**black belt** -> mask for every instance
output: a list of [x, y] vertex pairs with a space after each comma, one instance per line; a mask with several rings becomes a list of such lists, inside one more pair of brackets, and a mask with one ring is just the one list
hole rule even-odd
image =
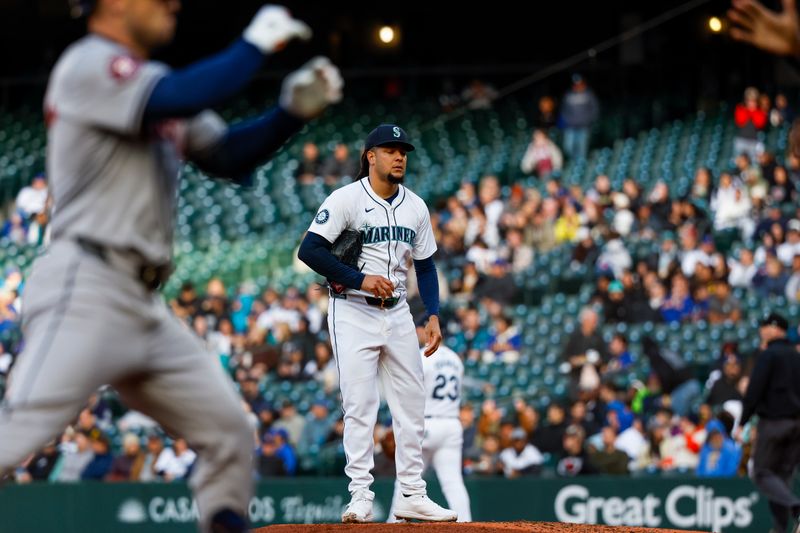
[[366, 304], [384, 309], [390, 309], [394, 307], [399, 302], [399, 298], [395, 297], [387, 298], [365, 297]]
[[[382, 298], [364, 296], [366, 304], [384, 309], [390, 309], [394, 307], [400, 302], [400, 297]], [[332, 290], [329, 290], [330, 296], [335, 299], [347, 299], [348, 295], [343, 293], [338, 293]]]
[[[152, 291], [160, 289], [172, 273], [172, 265], [169, 263], [158, 265], [143, 263], [137, 267], [134, 267], [137, 279], [142, 282], [147, 289]], [[76, 241], [81, 248], [86, 252], [98, 258], [110, 266], [114, 267], [109, 258], [109, 249], [97, 243], [79, 237]]]
[[424, 418], [427, 419], [444, 419], [459, 420], [459, 417], [455, 416], [443, 416], [425, 415]]

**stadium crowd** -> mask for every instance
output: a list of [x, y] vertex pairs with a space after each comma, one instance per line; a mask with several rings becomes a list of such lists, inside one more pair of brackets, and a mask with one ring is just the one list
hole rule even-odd
[[[468, 362], [518, 365], [525, 350], [521, 326], [510, 310], [521, 302], [517, 277], [531, 274], [536, 256], [556, 251], [587, 268], [595, 290], [579, 314], [577, 328], [565, 336], [558, 368], [569, 384], [564, 395], [542, 408], [523, 395], [509, 399], [495, 397], [491, 385], [471, 376], [463, 387], [484, 391], [484, 401], [463, 403], [460, 419], [464, 428], [464, 470], [468, 475], [489, 476], [616, 474], [692, 471], [701, 476], [746, 476], [753, 434], [739, 431], [742, 402], [755, 355], [732, 342], [724, 344], [711, 373], [700, 377], [686, 361], [648, 336], [637, 354], [631, 351], [625, 333], [617, 333], [607, 342], [599, 330], [604, 323], [737, 323], [743, 319], [742, 303], [733, 295], [737, 289], [800, 303], [800, 158], [767, 152], [752, 134], [789, 117], [786, 105], [757, 114], [749, 100], [764, 101], [749, 89], [742, 110], [737, 107], [735, 121], [740, 130], [734, 164], [720, 175], [698, 167], [689, 193], [677, 197], [663, 180], [646, 191], [632, 176], [615, 188], [607, 175], [598, 175], [589, 189], [564, 185], [559, 178], [564, 156], [547, 128], [537, 130], [520, 165], [524, 174], [537, 176], [536, 184], [505, 183], [492, 174], [463, 182], [455, 194], [432, 205], [432, 220], [439, 248], [435, 258], [440, 275], [445, 341]], [[170, 304], [176, 315], [201, 338], [238, 387], [252, 423], [257, 478], [341, 472], [320, 465], [341, 459], [343, 422], [335, 401], [338, 375], [327, 333], [327, 292], [319, 284], [259, 292], [250, 281], [231, 288], [215, 277], [202, 288], [186, 282]], [[46, 480], [65, 483], [82, 479], [168, 481], [183, 479], [190, 473], [196, 456], [183, 440], [166, 434], [154, 420], [119, 406], [111, 390], [96, 393], [74, 423], [17, 471], [17, 481]], [[356, 172], [343, 145], [323, 164], [313, 143], [307, 143], [297, 169], [298, 184], [322, 180], [329, 185]], [[30, 227], [47, 217], [38, 192], [47, 182], [37, 179], [18, 201], [19, 220], [9, 219], [2, 235], [17, 242], [41, 242], [42, 230], [31, 237]], [[20, 271], [8, 270], [0, 297], [0, 328], [15, 328], [24, 286]], [[375, 475], [394, 475], [394, 444], [390, 420], [383, 415], [376, 430]], [[654, 242], [659, 252], [635, 261], [628, 247], [631, 240]], [[293, 386], [316, 392], [312, 401], [293, 401], [287, 393]], [[651, 372], [631, 381], [628, 371], [644, 357]], [[0, 354], [0, 377], [13, 365], [15, 349]], [[419, 316], [423, 309], [411, 277], [410, 304]], [[580, 133], [572, 153], [585, 154]], [[796, 323], [789, 336], [797, 342]], [[586, 82], [576, 77], [578, 91]]]

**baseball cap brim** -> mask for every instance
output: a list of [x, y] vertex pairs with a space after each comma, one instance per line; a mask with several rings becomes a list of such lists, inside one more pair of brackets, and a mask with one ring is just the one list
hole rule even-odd
[[408, 152], [416, 150], [414, 146], [410, 144], [405, 142], [392, 140], [393, 141], [380, 142], [366, 147], [366, 150], [376, 147], [381, 146], [397, 146], [403, 149]]

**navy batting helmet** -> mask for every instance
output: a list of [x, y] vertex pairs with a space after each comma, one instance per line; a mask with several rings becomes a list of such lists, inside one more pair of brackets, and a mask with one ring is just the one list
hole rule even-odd
[[68, 0], [70, 11], [70, 15], [74, 18], [79, 18], [88, 16], [91, 12], [95, 6], [95, 0]]

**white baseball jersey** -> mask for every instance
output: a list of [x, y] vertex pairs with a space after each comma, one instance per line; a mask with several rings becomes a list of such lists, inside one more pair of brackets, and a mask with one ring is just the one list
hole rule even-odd
[[[364, 274], [384, 276], [392, 282], [395, 288], [393, 296], [398, 297], [406, 292], [407, 273], [412, 261], [429, 258], [437, 249], [430, 221], [428, 207], [422, 199], [407, 188], [400, 184], [397, 196], [390, 204], [373, 191], [368, 177], [364, 177], [333, 192], [323, 203], [308, 230], [315, 233], [332, 243], [346, 229], [362, 231], [363, 247], [359, 265]], [[373, 296], [364, 291], [348, 289], [346, 293]]]
[[436, 352], [429, 357], [424, 357], [424, 350], [420, 352], [422, 357], [426, 395], [425, 414], [426, 418], [459, 418], [461, 387], [463, 381], [464, 367], [460, 357], [448, 347], [441, 345]]

